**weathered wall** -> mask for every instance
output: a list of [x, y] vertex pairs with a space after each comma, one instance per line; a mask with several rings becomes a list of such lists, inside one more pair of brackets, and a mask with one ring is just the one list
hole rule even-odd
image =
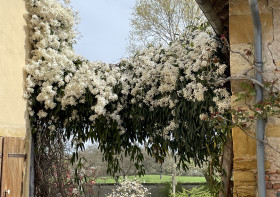
[[2, 136], [25, 137], [26, 131], [26, 120], [25, 116], [26, 108], [26, 101], [22, 98], [23, 92], [24, 80], [23, 67], [25, 64], [28, 45], [26, 39], [26, 22], [22, 15], [26, 12], [24, 0], [1, 0], [0, 13], [0, 44], [1, 42], [0, 49], [0, 104], [0, 135]]
[[[234, 171], [233, 175], [234, 183], [234, 196], [257, 196], [256, 192], [257, 188], [256, 173], [257, 173], [256, 146], [256, 141], [244, 134], [244, 132], [237, 128], [233, 129], [234, 163]], [[280, 66], [280, 53], [278, 52], [280, 48], [280, 1], [276, 0], [259, 0], [259, 7], [263, 32], [263, 51], [264, 71], [267, 79], [271, 79], [276, 68]], [[254, 38], [252, 20], [248, 2], [243, 0], [230, 0], [229, 23], [230, 30], [229, 30], [231, 49], [234, 51], [244, 52], [244, 49], [253, 50], [253, 42]], [[266, 170], [267, 192], [268, 196], [276, 196], [277, 191], [280, 187], [280, 175], [278, 174], [280, 167], [280, 155], [271, 149], [266, 147]], [[280, 121], [276, 117], [268, 121], [266, 128], [266, 135], [269, 142], [280, 151]], [[231, 52], [231, 76], [241, 76], [251, 66], [239, 55]], [[240, 91], [240, 80], [236, 80], [232, 82], [232, 90], [234, 94]], [[235, 103], [233, 95], [232, 100], [233, 107], [245, 107], [244, 103]], [[248, 102], [254, 102], [254, 98], [248, 98]], [[253, 72], [249, 72], [252, 76]], [[275, 64], [273, 62], [274, 58]]]
[[[29, 46], [27, 38], [27, 26], [24, 17], [26, 10], [25, 0], [1, 0], [0, 13], [0, 86], [0, 136], [9, 137], [23, 137], [27, 138], [25, 147], [27, 154], [29, 151], [29, 138], [30, 130], [28, 124], [28, 119], [26, 111], [26, 100], [22, 98], [24, 87], [24, 76], [23, 67], [25, 64], [28, 56]], [[28, 196], [28, 175], [28, 170], [27, 168], [24, 185], [25, 190], [24, 195]], [[27, 162], [29, 159], [29, 153], [28, 156]]]

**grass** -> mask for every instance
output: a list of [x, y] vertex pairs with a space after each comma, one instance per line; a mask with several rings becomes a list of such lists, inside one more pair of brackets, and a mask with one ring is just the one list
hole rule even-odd
[[[160, 179], [160, 175], [144, 175], [146, 176], [138, 177], [138, 176], [136, 177], [138, 181], [139, 181], [142, 183], [160, 183], [171, 182], [171, 176], [169, 175], [163, 175], [161, 181]], [[200, 177], [182, 176], [178, 176], [180, 177], [176, 177], [177, 182], [186, 183], [205, 183], [206, 181], [204, 177]], [[110, 177], [104, 177], [102, 178], [98, 178], [96, 182], [97, 183], [116, 183], [114, 179]], [[135, 178], [135, 176], [128, 176], [129, 179], [134, 180]], [[122, 181], [122, 178], [121, 179]]]

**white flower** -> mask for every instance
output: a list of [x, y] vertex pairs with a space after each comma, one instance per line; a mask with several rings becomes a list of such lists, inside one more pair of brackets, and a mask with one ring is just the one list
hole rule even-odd
[[174, 122], [176, 121], [172, 120], [172, 122], [171, 120], [168, 126], [164, 128], [164, 132], [163, 132], [165, 136], [166, 138], [167, 136], [167, 134], [171, 131], [173, 131], [178, 128], [179, 125]]
[[50, 125], [48, 128], [51, 130], [49, 131], [54, 131], [55, 130], [55, 126], [54, 125]]
[[206, 120], [208, 117], [208, 115], [204, 113], [200, 114], [199, 118], [202, 120]]
[[40, 119], [46, 117], [47, 115], [47, 113], [45, 111], [41, 110], [40, 110], [37, 114]]

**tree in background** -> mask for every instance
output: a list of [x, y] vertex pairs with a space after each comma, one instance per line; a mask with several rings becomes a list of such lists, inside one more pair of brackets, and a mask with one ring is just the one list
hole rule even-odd
[[166, 45], [174, 41], [185, 31], [186, 27], [196, 26], [206, 21], [205, 18], [195, 0], [137, 0], [135, 5], [133, 9], [132, 17], [130, 20], [131, 25], [131, 29], [129, 37], [129, 42], [128, 51], [132, 54], [144, 48], [151, 44], [154, 45]]
[[87, 166], [89, 166], [93, 167], [99, 171], [99, 176], [107, 176], [107, 172], [106, 174], [107, 168], [107, 162], [103, 161], [103, 157], [102, 152], [98, 149], [97, 145], [91, 145], [87, 147], [86, 147], [85, 151], [84, 151], [80, 153], [83, 158], [84, 156]]
[[[144, 157], [143, 163], [145, 170], [145, 174], [164, 175], [172, 175], [173, 167], [175, 163], [174, 159], [171, 154], [165, 158], [162, 164], [156, 162], [154, 158], [147, 154], [143, 146], [142, 153]], [[99, 150], [97, 145], [91, 145], [86, 147], [85, 151], [81, 152], [81, 155], [86, 161], [85, 165], [92, 167], [98, 171], [98, 175], [103, 177], [108, 176], [107, 171], [107, 162], [103, 161], [103, 156], [101, 150]], [[117, 176], [121, 177], [129, 176], [133, 176], [138, 174], [133, 161], [131, 161], [129, 157], [125, 157], [125, 155], [121, 154], [123, 158], [120, 162], [121, 171], [116, 174]], [[203, 169], [198, 167], [193, 164], [195, 163], [191, 161], [188, 165], [189, 170], [185, 171], [177, 169], [177, 174], [188, 176], [203, 176]]]

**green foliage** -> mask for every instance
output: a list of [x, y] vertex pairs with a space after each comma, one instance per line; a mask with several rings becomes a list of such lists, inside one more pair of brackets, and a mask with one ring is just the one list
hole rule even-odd
[[[171, 191], [172, 193], [172, 182], [167, 182], [166, 181], [165, 186], [164, 188], [160, 190], [161, 196], [162, 197], [168, 197], [172, 196]], [[179, 181], [176, 185], [176, 191], [178, 192], [182, 192], [183, 190], [183, 189], [180, 182]]]
[[176, 192], [175, 197], [212, 197], [212, 196], [209, 190], [205, 187], [198, 187], [200, 188], [195, 187], [190, 190], [183, 189], [183, 191], [181, 192]]

